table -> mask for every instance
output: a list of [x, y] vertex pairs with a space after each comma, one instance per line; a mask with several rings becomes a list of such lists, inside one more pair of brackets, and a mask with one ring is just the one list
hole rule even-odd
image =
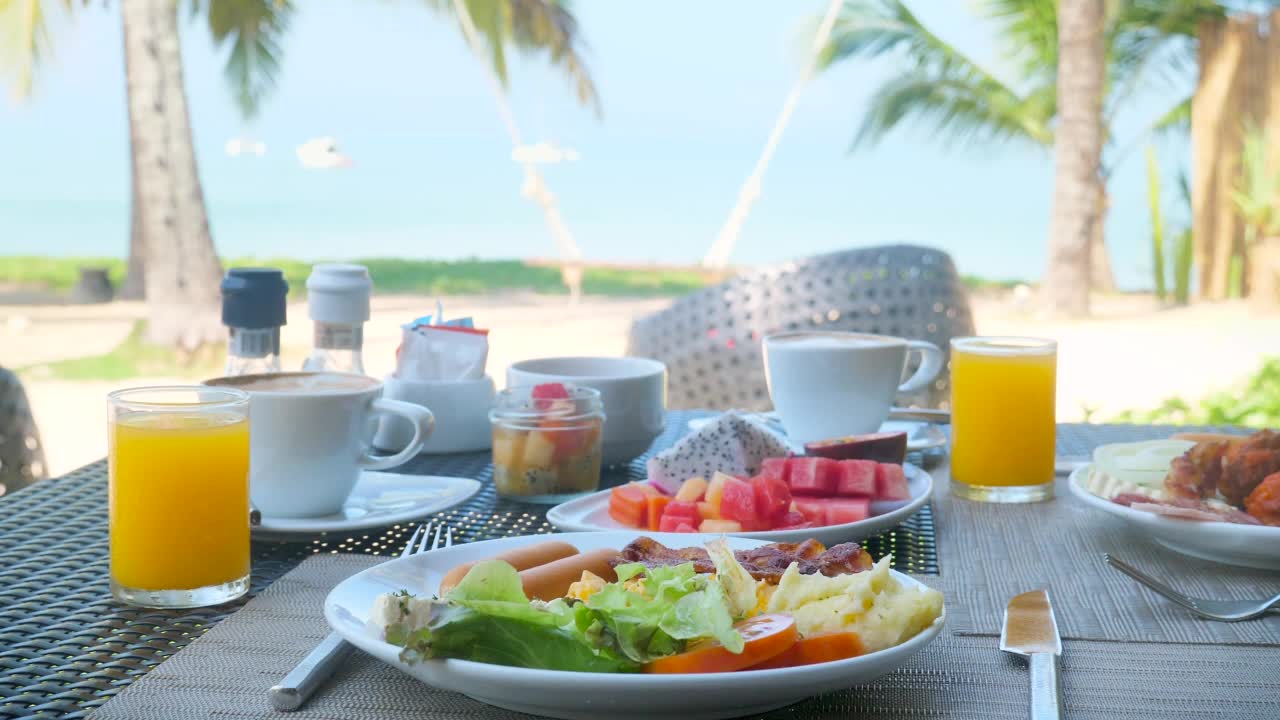
[[[190, 611], [163, 611], [129, 608], [110, 602], [107, 587], [105, 464], [100, 462], [0, 500], [0, 631], [0, 717], [81, 717], [239, 608], [243, 602]], [[413, 528], [413, 523], [345, 536], [323, 536], [296, 543], [253, 543], [253, 593], [257, 593], [310, 554], [321, 552], [396, 554]], [[454, 527], [457, 541], [472, 541], [495, 536], [549, 532], [543, 508], [498, 500], [489, 485], [469, 502], [438, 517]], [[926, 508], [894, 532], [865, 543], [877, 557], [893, 550], [898, 568], [924, 574], [940, 572], [932, 508]], [[1168, 436], [1170, 429], [1158, 427], [1065, 425], [1059, 427], [1059, 454], [1081, 456], [1100, 443]], [[490, 473], [483, 454], [422, 457], [402, 469], [410, 473], [463, 474], [488, 479]], [[672, 412], [666, 432], [653, 447], [664, 448], [685, 432], [686, 421], [697, 414]], [[643, 475], [643, 458], [626, 468], [611, 471], [606, 482], [617, 483]]]

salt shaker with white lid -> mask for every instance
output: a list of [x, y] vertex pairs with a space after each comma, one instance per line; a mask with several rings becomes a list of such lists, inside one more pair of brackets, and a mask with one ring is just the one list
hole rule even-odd
[[324, 263], [314, 265], [307, 282], [309, 315], [314, 322], [314, 339], [313, 350], [303, 365], [303, 371], [326, 371], [364, 374], [362, 355], [363, 325], [370, 317], [370, 297], [372, 285], [367, 268], [358, 264]]

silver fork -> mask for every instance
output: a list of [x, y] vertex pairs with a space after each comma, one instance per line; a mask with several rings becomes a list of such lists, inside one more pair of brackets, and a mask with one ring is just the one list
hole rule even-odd
[[[300, 708], [314, 693], [342, 664], [354, 648], [336, 632], [332, 632], [318, 645], [279, 683], [269, 690], [270, 703], [274, 709], [287, 712]], [[452, 528], [446, 525], [436, 526], [432, 535], [432, 523], [417, 528], [402, 551], [401, 558], [452, 545]]]
[[1280, 594], [1266, 601], [1236, 601], [1203, 599], [1190, 597], [1171, 588], [1169, 586], [1109, 554], [1104, 554], [1105, 562], [1171, 601], [1188, 609], [1196, 615], [1206, 619], [1227, 622], [1236, 622], [1257, 618], [1280, 607]]

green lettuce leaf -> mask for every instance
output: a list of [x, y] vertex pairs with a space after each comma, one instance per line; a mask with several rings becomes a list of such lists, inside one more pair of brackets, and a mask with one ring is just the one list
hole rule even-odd
[[744, 642], [733, 626], [733, 619], [723, 591], [719, 585], [696, 573], [692, 562], [679, 565], [646, 569], [642, 592], [625, 587], [625, 580], [636, 576], [635, 565], [618, 566], [619, 580], [587, 598], [586, 607], [597, 614], [604, 639], [613, 639], [622, 655], [638, 663], [642, 663], [681, 651], [686, 641], [713, 636], [733, 652], [740, 652]]

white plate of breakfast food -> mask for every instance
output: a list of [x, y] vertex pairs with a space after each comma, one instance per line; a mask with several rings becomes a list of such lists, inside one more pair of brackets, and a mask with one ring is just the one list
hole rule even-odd
[[811, 538], [830, 544], [866, 538], [894, 528], [929, 502], [933, 482], [927, 472], [903, 462], [907, 449], [905, 433], [880, 433], [811, 444], [806, 455], [793, 455], [780, 435], [742, 415], [728, 412], [648, 460], [646, 480], [600, 491], [556, 506], [546, 516], [561, 531], [639, 530], [733, 535], [777, 542], [797, 542]]
[[627, 720], [645, 718], [715, 719], [757, 714], [816, 695], [865, 683], [898, 668], [939, 634], [945, 619], [942, 594], [890, 568], [888, 557], [875, 564], [858, 546], [779, 545], [743, 538], [711, 538], [685, 534], [601, 532], [509, 538], [461, 545], [390, 561], [344, 580], [326, 597], [325, 616], [331, 626], [356, 646], [430, 686], [459, 692], [499, 708], [558, 718]]
[[1091, 507], [1121, 518], [1167, 548], [1193, 557], [1240, 566], [1280, 570], [1280, 433], [1261, 431], [1250, 436], [1184, 435], [1165, 440], [1100, 446], [1095, 452], [1091, 463], [1074, 471], [1068, 480], [1071, 492]]

